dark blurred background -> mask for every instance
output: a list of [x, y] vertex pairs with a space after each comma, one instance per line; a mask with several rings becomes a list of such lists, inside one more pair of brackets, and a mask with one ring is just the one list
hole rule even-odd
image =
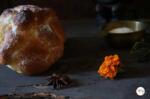
[[[54, 9], [57, 13], [58, 16], [62, 19], [73, 19], [90, 18], [95, 18], [96, 14], [95, 7], [97, 3], [97, 1], [108, 1], [110, 4], [112, 0], [1, 0], [0, 5], [0, 11], [1, 13], [4, 9], [16, 6], [16, 5], [25, 4], [33, 4], [38, 5], [44, 7], [50, 7]], [[118, 18], [123, 19], [133, 19], [150, 18], [150, 12], [149, 14], [150, 6], [150, 0], [117, 0], [118, 3], [119, 1], [119, 7], [117, 10], [117, 14], [116, 14]]]
[[1, 12], [5, 9], [11, 7], [13, 7], [17, 5], [26, 4], [32, 4], [37, 5], [43, 7], [50, 7], [54, 9], [57, 13], [58, 16], [62, 19], [71, 19], [86, 18], [86, 17], [89, 18], [94, 17], [94, 9], [95, 11], [94, 6], [95, 6], [93, 0], [1, 0], [0, 5], [0, 12]]

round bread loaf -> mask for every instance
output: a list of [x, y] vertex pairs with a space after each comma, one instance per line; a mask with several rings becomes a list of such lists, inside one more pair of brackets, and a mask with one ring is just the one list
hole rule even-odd
[[28, 75], [32, 75], [40, 73], [45, 71], [49, 69], [52, 64], [53, 64], [62, 56], [64, 47], [64, 33], [61, 27], [58, 19], [53, 10], [48, 8], [41, 8], [37, 6], [31, 5], [22, 5], [11, 9], [7, 9], [1, 14], [0, 19], [0, 64], [4, 64], [6, 65], [13, 70], [19, 73], [27, 74]]

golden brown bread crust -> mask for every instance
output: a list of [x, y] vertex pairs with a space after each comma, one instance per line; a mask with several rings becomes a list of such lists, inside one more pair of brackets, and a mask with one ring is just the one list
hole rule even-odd
[[41, 8], [33, 5], [23, 5], [10, 9], [8, 9], [3, 12], [0, 17], [0, 64], [5, 64], [12, 69], [20, 73], [29, 74], [27, 75], [37, 74], [45, 71], [55, 62], [62, 56], [64, 47], [64, 33], [54, 12], [52, 9], [45, 8]]

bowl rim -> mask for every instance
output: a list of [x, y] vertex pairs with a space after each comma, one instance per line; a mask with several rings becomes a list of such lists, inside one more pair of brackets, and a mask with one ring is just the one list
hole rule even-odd
[[[143, 22], [142, 21], [138, 21], [138, 20], [115, 20], [115, 21], [111, 21], [111, 22], [109, 22], [109, 23], [105, 24], [104, 28], [103, 29], [104, 32], [107, 32], [107, 34], [123, 35], [123, 34], [132, 34], [132, 33], [138, 33], [138, 32], [141, 32], [144, 31], [146, 27], [146, 24]], [[142, 28], [138, 30], [135, 30], [131, 32], [120, 32], [120, 33], [110, 32], [111, 30], [115, 29], [115, 28], [109, 30], [108, 28], [109, 25], [113, 24], [113, 23], [116, 23], [116, 22], [118, 23], [119, 22], [121, 23], [121, 22], [125, 22], [126, 23], [126, 22], [132, 22], [133, 23], [134, 22], [134, 23], [140, 23], [140, 24], [143, 24]], [[128, 28], [131, 28], [127, 26], [120, 26], [120, 27], [127, 27]], [[117, 27], [116, 27], [117, 28]], [[119, 28], [119, 27], [118, 27]], [[108, 29], [108, 30], [107, 30]]]

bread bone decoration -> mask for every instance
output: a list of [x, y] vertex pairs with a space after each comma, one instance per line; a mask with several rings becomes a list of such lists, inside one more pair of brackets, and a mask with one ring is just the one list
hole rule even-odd
[[21, 5], [11, 9], [7, 9], [1, 14], [0, 19], [0, 64], [4, 64], [6, 65], [13, 70], [19, 73], [21, 73], [29, 75], [37, 74], [45, 71], [49, 69], [51, 65], [55, 62], [62, 56], [64, 47], [64, 33], [55, 14], [55, 13], [52, 9], [46, 8], [41, 8], [37, 6], [31, 5]]

